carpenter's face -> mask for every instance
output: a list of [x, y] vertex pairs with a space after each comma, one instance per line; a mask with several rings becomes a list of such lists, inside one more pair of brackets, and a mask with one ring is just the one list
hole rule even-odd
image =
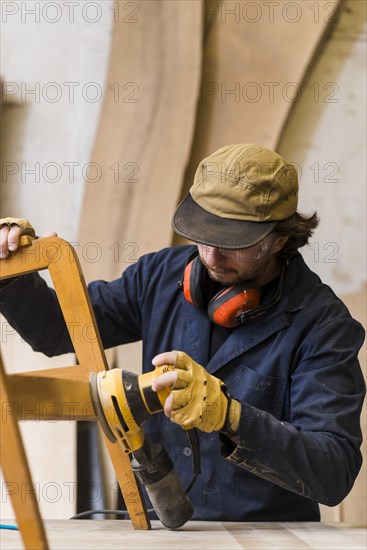
[[198, 249], [201, 260], [203, 264], [207, 269], [210, 277], [214, 280], [225, 286], [237, 284], [250, 279], [260, 284], [264, 283], [270, 270], [274, 268], [275, 253], [282, 247], [278, 245], [278, 240], [271, 234], [259, 243], [251, 247], [244, 249], [226, 249], [213, 247], [206, 245], [198, 244]]

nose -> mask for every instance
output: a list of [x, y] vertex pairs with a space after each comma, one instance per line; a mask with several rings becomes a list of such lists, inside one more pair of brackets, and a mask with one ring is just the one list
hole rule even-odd
[[223, 263], [223, 256], [218, 248], [213, 247], [209, 246], [205, 246], [203, 251], [204, 255], [204, 259], [206, 263], [210, 268], [214, 268], [214, 267], [219, 265], [219, 264]]

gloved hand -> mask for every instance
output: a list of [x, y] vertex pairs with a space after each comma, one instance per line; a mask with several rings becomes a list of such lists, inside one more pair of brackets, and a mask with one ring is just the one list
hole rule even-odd
[[[21, 236], [28, 236], [34, 238], [38, 238], [35, 234], [35, 230], [27, 219], [7, 217], [7, 218], [0, 219], [0, 259], [4, 259], [8, 257], [9, 253], [16, 250], [20, 244], [30, 244], [20, 242]], [[49, 231], [44, 234], [39, 238], [52, 237], [57, 237], [57, 233]]]
[[13, 251], [17, 249], [19, 245], [20, 237], [24, 235], [27, 235], [34, 238], [36, 237], [34, 229], [28, 220], [20, 218], [7, 217], [7, 218], [0, 219], [0, 258], [5, 258], [9, 255], [9, 251]]
[[35, 238], [35, 231], [33, 227], [27, 219], [7, 217], [7, 218], [0, 219], [0, 228], [5, 227], [3, 226], [9, 227], [18, 226], [21, 230], [21, 235], [28, 235], [34, 238]]
[[172, 351], [158, 355], [152, 361], [155, 366], [170, 364], [174, 365], [174, 370], [164, 374], [153, 381], [151, 388], [155, 391], [171, 386], [171, 393], [165, 402], [164, 410], [166, 415], [170, 417], [172, 421], [178, 424], [185, 429], [190, 429], [196, 427], [202, 431], [209, 432], [223, 430], [230, 435], [235, 435], [238, 427], [241, 406], [239, 402], [231, 398], [225, 389], [224, 383], [219, 379], [211, 375], [201, 366], [183, 352]]

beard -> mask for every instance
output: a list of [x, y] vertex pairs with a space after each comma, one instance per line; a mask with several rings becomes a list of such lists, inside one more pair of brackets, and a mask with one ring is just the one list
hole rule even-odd
[[213, 268], [209, 267], [205, 262], [202, 263], [207, 270], [209, 277], [216, 282], [224, 286], [228, 286], [237, 285], [249, 280], [254, 280], [260, 276], [263, 273], [265, 266], [258, 266], [252, 268], [248, 268], [240, 271], [236, 269], [232, 268], [228, 268], [217, 266]]
[[230, 286], [239, 284], [245, 280], [237, 274], [236, 270], [214, 270], [209, 268], [205, 266], [207, 270], [209, 277], [216, 282], [224, 286]]

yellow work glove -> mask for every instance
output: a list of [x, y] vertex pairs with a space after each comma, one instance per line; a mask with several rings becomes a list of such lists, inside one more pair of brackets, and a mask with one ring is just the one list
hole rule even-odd
[[34, 238], [36, 237], [35, 231], [33, 227], [27, 219], [7, 217], [7, 218], [0, 219], [0, 228], [4, 226], [6, 226], [10, 227], [15, 225], [20, 227], [21, 231], [21, 235], [28, 235]]
[[211, 375], [201, 366], [183, 352], [176, 352], [177, 356], [174, 366], [178, 378], [171, 388], [172, 404], [171, 420], [185, 429], [197, 428], [205, 432], [219, 431], [223, 430], [227, 435], [233, 435], [237, 432], [241, 407], [239, 402], [231, 398], [225, 389], [224, 383], [219, 379]]

